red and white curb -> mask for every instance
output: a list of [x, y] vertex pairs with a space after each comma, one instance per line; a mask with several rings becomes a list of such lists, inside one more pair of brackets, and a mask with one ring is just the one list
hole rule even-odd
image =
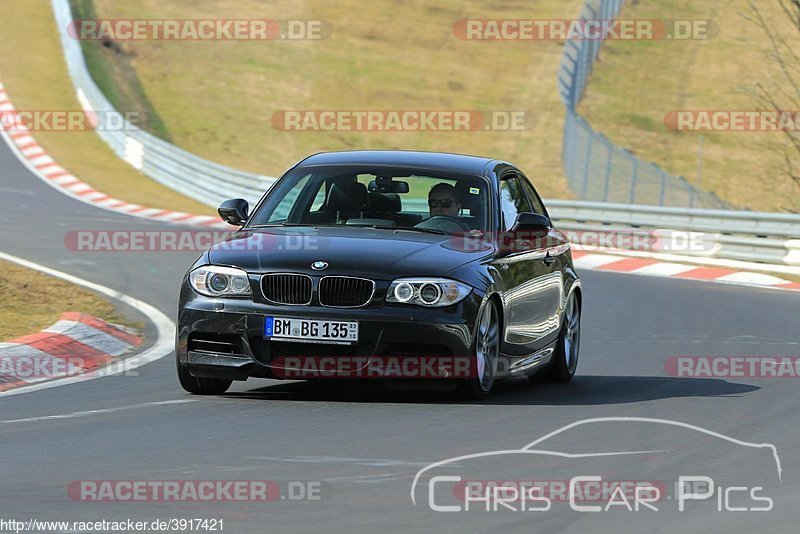
[[[107, 210], [156, 221], [196, 226], [215, 227], [229, 229], [233, 228], [216, 217], [147, 207], [111, 197], [95, 189], [88, 184], [80, 180], [56, 163], [37, 142], [29, 130], [20, 124], [16, 124], [14, 131], [5, 132], [0, 124], [0, 131], [21, 159], [33, 173], [50, 185], [64, 193], [81, 201]], [[15, 108], [11, 102], [2, 83], [0, 83], [0, 114], [14, 112]]]
[[574, 264], [577, 269], [633, 274], [641, 275], [705, 281], [752, 286], [794, 291], [800, 291], [800, 283], [795, 283], [767, 274], [713, 266], [684, 264], [643, 257], [629, 257], [583, 250], [576, 250], [573, 246], [572, 253]]
[[174, 354], [175, 323], [161, 311], [151, 305], [133, 297], [99, 284], [0, 251], [0, 260], [8, 261], [29, 269], [35, 270], [90, 290], [131, 307], [147, 318], [154, 328], [152, 337], [153, 341], [147, 349], [135, 351], [123, 358], [112, 356], [111, 361], [93, 370], [66, 377], [26, 384], [7, 391], [0, 391], [0, 397], [13, 396], [87, 381], [108, 376], [124, 374], [132, 376], [138, 373], [136, 369], [170, 355]]
[[38, 382], [86, 373], [107, 365], [142, 344], [142, 337], [89, 315], [74, 312], [62, 313], [60, 320], [45, 330], [6, 342], [0, 343], [0, 391], [6, 391]]

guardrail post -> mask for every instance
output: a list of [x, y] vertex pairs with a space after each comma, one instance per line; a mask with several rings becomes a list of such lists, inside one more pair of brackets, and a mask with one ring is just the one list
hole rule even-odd
[[574, 134], [573, 113], [570, 107], [568, 108], [565, 117], [565, 121], [563, 141], [563, 163], [567, 176], [568, 182], [572, 182], [572, 175], [574, 168], [573, 162], [574, 154], [573, 156]]
[[606, 164], [604, 189], [603, 200], [605, 202], [608, 200], [609, 186], [612, 167], [612, 161], [614, 153], [613, 150], [613, 144], [610, 142], [604, 139], [604, 141], [607, 145], [608, 149], [608, 153], [607, 160]]
[[582, 33], [584, 41], [588, 46], [587, 57], [587, 74], [592, 72], [594, 59], [596, 58], [596, 49], [597, 41], [588, 39], [585, 32], [586, 26], [586, 21], [597, 19], [597, 13], [593, 6], [587, 3], [586, 5], [589, 16], [584, 22]]
[[659, 205], [664, 207], [664, 202], [666, 183], [666, 175], [662, 169], [655, 163], [654, 165], [660, 177]]
[[582, 84], [581, 79], [583, 75], [583, 60], [584, 48], [582, 43], [577, 46], [576, 65], [575, 67], [576, 75], [574, 79], [573, 94], [573, 99], [572, 103], [573, 109], [576, 109], [583, 95]]
[[587, 50], [585, 41], [581, 41], [579, 46], [578, 55], [577, 71], [578, 75], [576, 81], [576, 90], [575, 107], [579, 103], [583, 96], [583, 91], [585, 75], [586, 51]]
[[580, 48], [576, 45], [574, 41], [567, 41], [566, 46], [570, 46], [574, 53], [575, 57], [570, 56], [567, 52], [564, 53], [567, 60], [572, 63], [572, 70], [570, 71], [567, 66], [563, 68], [569, 74], [568, 97], [568, 106], [574, 109], [577, 103], [577, 93], [576, 88], [577, 82], [577, 78], [579, 74], [579, 68]]
[[631, 183], [629, 203], [634, 204], [637, 180], [638, 180], [638, 159], [634, 157], [632, 159], [632, 166]]
[[588, 187], [589, 172], [590, 166], [593, 143], [594, 138], [591, 134], [589, 137], [584, 165], [583, 190], [583, 198], [586, 198]]

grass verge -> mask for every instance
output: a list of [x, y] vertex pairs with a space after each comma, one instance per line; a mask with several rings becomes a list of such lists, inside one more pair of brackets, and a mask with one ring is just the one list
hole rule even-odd
[[[275, 176], [309, 153], [328, 150], [367, 149], [422, 149], [485, 155], [511, 160], [522, 167], [546, 197], [569, 197], [560, 157], [564, 111], [556, 90], [556, 74], [564, 46], [553, 41], [466, 41], [454, 37], [453, 24], [463, 18], [565, 18], [577, 16], [583, 0], [538, 0], [533, 10], [528, 0], [488, 4], [477, 1], [444, 0], [432, 5], [421, 0], [404, 2], [343, 0], [339, 2], [282, 0], [274, 2], [209, 0], [196, 3], [165, 3], [153, 0], [75, 0], [74, 5], [102, 19], [225, 19], [248, 18], [324, 20], [334, 29], [330, 38], [316, 41], [120, 41], [116, 51], [97, 42], [86, 43], [91, 68], [120, 105], [143, 106], [138, 112], [145, 114], [149, 104], [159, 118], [150, 128], [157, 135], [168, 135], [174, 143], [205, 158], [253, 172]], [[272, 114], [284, 110], [527, 110], [538, 119], [533, 130], [518, 132], [361, 132], [347, 131], [283, 132], [272, 127]], [[111, 87], [139, 87], [139, 97]], [[131, 67], [135, 72], [136, 84], [131, 83]]]
[[111, 323], [120, 324], [142, 328], [142, 323], [132, 323], [116, 311], [113, 304], [90, 291], [57, 278], [4, 261], [0, 261], [0, 293], [3, 297], [3, 304], [0, 308], [0, 341], [10, 340], [24, 335], [34, 333], [50, 326], [57, 321], [63, 312], [72, 311], [86, 313]]
[[[67, 71], [50, 3], [46, 0], [28, 0], [21, 2], [3, 2], [3, 14], [0, 18], [0, 78], [17, 110], [77, 110], [81, 109]], [[104, 193], [131, 202], [150, 207], [213, 215], [214, 209], [184, 196], [143, 175], [118, 158], [106, 144], [93, 132], [69, 132], [41, 131], [35, 133], [36, 139], [57, 162], [70, 172]]]

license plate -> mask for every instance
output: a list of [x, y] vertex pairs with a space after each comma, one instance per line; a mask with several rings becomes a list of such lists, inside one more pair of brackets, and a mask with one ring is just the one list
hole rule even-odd
[[265, 316], [264, 338], [268, 339], [349, 344], [358, 342], [358, 321], [336, 321], [292, 318]]

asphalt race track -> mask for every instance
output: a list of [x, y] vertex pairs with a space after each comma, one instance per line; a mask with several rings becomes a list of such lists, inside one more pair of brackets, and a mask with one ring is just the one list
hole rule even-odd
[[[0, 515], [7, 519], [98, 520], [193, 518], [223, 518], [225, 532], [432, 530], [442, 531], [607, 532], [783, 532], [796, 531], [800, 493], [800, 404], [795, 378], [671, 378], [664, 373], [664, 361], [671, 356], [800, 356], [800, 298], [792, 293], [696, 282], [583, 271], [585, 296], [580, 364], [575, 382], [565, 386], [519, 380], [501, 383], [485, 403], [466, 403], [436, 392], [385, 392], [374, 387], [261, 380], [235, 384], [227, 395], [216, 397], [192, 397], [178, 386], [172, 354], [138, 369], [139, 376], [115, 376], [0, 399]], [[739, 486], [764, 485], [775, 506], [770, 512], [719, 512], [717, 498], [691, 504], [684, 513], [666, 499], [657, 511], [587, 513], [571, 510], [566, 503], [554, 503], [552, 510], [526, 513], [507, 511], [433, 512], [425, 499], [410, 500], [415, 473], [433, 462], [484, 451], [517, 449], [572, 422], [596, 417], [641, 417], [684, 422], [746, 442], [775, 444], [780, 457], [782, 480], [757, 450], [676, 434], [673, 426], [631, 421], [574, 433], [563, 442], [576, 448], [627, 451], [673, 451], [646, 457], [637, 476], [645, 480], [688, 474], [736, 473]], [[0, 142], [0, 250], [112, 288], [149, 303], [174, 319], [180, 278], [196, 253], [75, 253], [64, 247], [65, 232], [81, 229], [157, 229], [165, 226], [94, 208], [60, 194], [34, 176]], [[321, 500], [258, 502], [85, 502], [69, 497], [68, 484], [84, 480], [228, 480], [315, 481]], [[505, 460], [474, 467], [484, 480], [496, 479]], [[538, 458], [536, 468], [548, 473], [550, 460]], [[522, 478], [538, 475], [520, 466]], [[591, 475], [607, 472], [601, 461]]]

